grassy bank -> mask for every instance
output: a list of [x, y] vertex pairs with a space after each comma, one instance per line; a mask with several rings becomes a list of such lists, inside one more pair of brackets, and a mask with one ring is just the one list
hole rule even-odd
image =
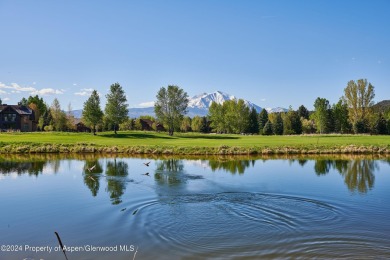
[[186, 134], [178, 133], [171, 137], [164, 133], [129, 131], [125, 132], [119, 132], [117, 136], [110, 132], [99, 133], [95, 136], [83, 133], [63, 133], [59, 132], [29, 133], [0, 133], [0, 153], [115, 153], [138, 154], [253, 154], [331, 154], [354, 153], [390, 153], [390, 136], [348, 135], [324, 135], [280, 136], [255, 136], [233, 135], [199, 134], [188, 133]]

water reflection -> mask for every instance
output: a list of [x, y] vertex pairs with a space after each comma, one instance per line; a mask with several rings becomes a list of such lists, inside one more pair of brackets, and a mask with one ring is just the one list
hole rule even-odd
[[[43, 173], [57, 173], [61, 166], [60, 162], [67, 158], [70, 165], [74, 159], [82, 160], [84, 164], [82, 168], [83, 181], [85, 185], [91, 192], [92, 196], [96, 197], [102, 184], [106, 184], [105, 191], [109, 194], [112, 204], [118, 204], [122, 202], [121, 198], [125, 191], [128, 182], [133, 182], [133, 180], [127, 178], [129, 169], [127, 158], [114, 157], [106, 159], [105, 168], [98, 156], [88, 154], [84, 155], [61, 156], [48, 154], [42, 155], [2, 155], [0, 158], [0, 180], [6, 176], [27, 174], [31, 176], [37, 176]], [[351, 192], [366, 193], [374, 188], [375, 180], [375, 173], [379, 168], [379, 160], [375, 160], [377, 157], [368, 158], [363, 156], [350, 156], [342, 155], [334, 157], [329, 156], [311, 157], [298, 156], [294, 157], [250, 157], [190, 157], [187, 161], [194, 162], [190, 165], [196, 165], [203, 168], [210, 168], [213, 172], [222, 170], [234, 174], [244, 174], [247, 169], [251, 167], [255, 167], [256, 160], [261, 160], [265, 162], [269, 160], [282, 159], [288, 159], [290, 164], [297, 163], [303, 167], [308, 167], [310, 161], [314, 161], [314, 173], [318, 176], [326, 176], [330, 171], [334, 170], [343, 176], [345, 184]], [[177, 187], [182, 186], [189, 180], [204, 178], [201, 176], [185, 172], [185, 160], [174, 157], [162, 157], [156, 160], [155, 168], [145, 168], [154, 174], [155, 183], [161, 186]], [[381, 158], [383, 162], [390, 163], [390, 159], [385, 157]], [[72, 170], [72, 166], [68, 167]]]
[[348, 163], [346, 169], [340, 172], [344, 177], [345, 184], [346, 184], [350, 191], [354, 192], [357, 191], [361, 193], [366, 193], [374, 187], [374, 183], [375, 179], [374, 170], [379, 169], [377, 162], [368, 160], [355, 160]]
[[255, 160], [225, 159], [220, 159], [218, 160], [209, 160], [209, 165], [213, 172], [214, 171], [222, 169], [229, 172], [233, 174], [240, 173], [238, 174], [243, 174], [247, 168], [251, 166], [254, 167], [255, 163]]
[[[390, 225], [388, 219], [390, 207], [386, 200], [389, 196], [388, 188], [390, 181], [388, 159], [382, 162], [373, 157], [345, 156], [221, 157], [136, 157], [126, 158], [119, 155], [100, 157], [93, 155], [77, 156], [27, 156], [0, 156], [0, 192], [2, 199], [2, 213], [0, 217], [0, 232], [8, 244], [26, 244], [32, 241], [38, 246], [50, 243], [57, 244], [52, 231], [58, 230], [65, 242], [72, 245], [93, 244], [100, 246], [133, 244], [140, 248], [136, 259], [167, 259], [315, 258], [334, 259], [341, 255], [347, 258], [389, 258]], [[68, 258], [77, 259], [134, 259], [134, 252], [106, 252], [75, 252]], [[0, 259], [24, 259], [28, 257], [47, 259], [64, 257], [61, 252], [39, 255], [21, 253], [12, 257], [0, 251]], [[350, 191], [360, 193], [356, 196], [350, 196]], [[28, 172], [36, 172], [37, 175], [30, 176]], [[51, 177], [46, 173], [58, 173]], [[143, 163], [151, 161], [149, 167]]]
[[86, 160], [83, 169], [84, 181], [85, 185], [91, 190], [92, 196], [96, 196], [100, 187], [100, 182], [101, 174], [103, 173], [103, 169], [101, 164], [100, 164], [99, 160]]
[[333, 161], [320, 159], [315, 161], [314, 169], [315, 173], [319, 176], [321, 175], [325, 175], [330, 172], [329, 171], [332, 165], [334, 164], [331, 162]]
[[298, 159], [298, 161], [299, 165], [303, 166], [309, 161], [306, 159]]
[[114, 161], [107, 161], [106, 167], [106, 171], [105, 173], [107, 177], [107, 187], [106, 191], [110, 194], [111, 201], [113, 205], [119, 204], [122, 202], [121, 198], [126, 188], [126, 182], [125, 178], [128, 174], [128, 165], [126, 162], [122, 161], [117, 162], [117, 160], [115, 157]]
[[319, 159], [315, 161], [314, 170], [318, 176], [328, 174], [331, 169], [337, 170], [344, 178], [345, 183], [350, 191], [353, 192], [366, 193], [373, 188], [375, 179], [374, 171], [379, 169], [378, 162], [373, 160], [364, 159], [344, 160], [339, 160]]
[[37, 176], [43, 172], [44, 167], [47, 163], [47, 161], [34, 161], [20, 162], [14, 161], [0, 160], [0, 174], [8, 175], [10, 174], [14, 174], [21, 175], [26, 173], [29, 175], [33, 175]]
[[162, 185], [171, 185], [169, 186], [180, 185], [183, 181], [182, 176], [180, 176], [184, 169], [184, 165], [182, 160], [176, 159], [168, 159], [166, 160], [158, 161], [154, 176], [155, 180], [156, 180], [157, 184]]

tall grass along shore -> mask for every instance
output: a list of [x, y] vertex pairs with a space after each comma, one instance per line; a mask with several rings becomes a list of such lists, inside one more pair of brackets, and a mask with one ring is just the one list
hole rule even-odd
[[272, 154], [390, 154], [390, 136], [372, 135], [302, 135], [280, 136], [242, 135], [199, 134], [189, 133], [178, 133], [173, 136], [169, 136], [165, 133], [161, 133], [134, 131], [124, 131], [115, 135], [110, 132], [103, 132], [95, 136], [85, 133], [49, 132], [17, 133], [0, 133], [0, 153], [112, 153], [135, 154], [171, 154], [194, 155], [219, 155]]

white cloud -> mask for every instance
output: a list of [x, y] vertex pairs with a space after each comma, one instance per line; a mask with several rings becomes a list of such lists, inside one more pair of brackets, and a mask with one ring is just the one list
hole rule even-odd
[[7, 97], [2, 100], [4, 101], [9, 101], [11, 99]]
[[[15, 91], [21, 91], [31, 92], [36, 90], [35, 88], [31, 87], [22, 87], [20, 86], [16, 83], [11, 83], [10, 85], [6, 85], [6, 84], [0, 82], [0, 89], [11, 89]], [[18, 93], [20, 92], [16, 92]]]
[[149, 101], [151, 102], [144, 102], [139, 104], [140, 107], [153, 107], [155, 103], [154, 101]]
[[262, 103], [263, 102], [267, 100], [264, 98], [261, 99]]
[[5, 91], [0, 89], [0, 94], [9, 94]]
[[[93, 90], [92, 88], [85, 88], [81, 89], [79, 92], [75, 92], [74, 94], [80, 96], [90, 96], [92, 94]], [[98, 92], [99, 96], [101, 95]]]
[[58, 90], [51, 88], [45, 88], [38, 90], [34, 90], [34, 91], [30, 93], [33, 95], [50, 95], [63, 94], [63, 91], [62, 90]]
[[77, 83], [73, 83], [73, 86], [77, 86]]
[[36, 82], [31, 83], [34, 85], [36, 85]]
[[[21, 87], [19, 84], [15, 83], [11, 83], [10, 85], [6, 85], [6, 84], [0, 82], [0, 90], [1, 92], [0, 93], [2, 93], [5, 91], [1, 89], [10, 89], [10, 92], [13, 93], [17, 94], [23, 92], [28, 92], [33, 95], [49, 95], [62, 94], [66, 91], [62, 89], [60, 90], [59, 90], [51, 88], [44, 88], [39, 90], [33, 87]], [[37, 82], [33, 82], [33, 85], [37, 84], [35, 83]]]

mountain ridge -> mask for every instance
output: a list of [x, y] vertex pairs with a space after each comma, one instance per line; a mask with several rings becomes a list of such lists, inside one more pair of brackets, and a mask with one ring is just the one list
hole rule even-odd
[[[218, 90], [211, 93], [202, 93], [194, 96], [189, 99], [187, 116], [191, 117], [198, 116], [207, 116], [209, 107], [213, 101], [220, 104], [228, 100], [235, 100], [240, 99], [232, 95]], [[129, 108], [129, 112], [128, 114], [130, 118], [136, 118], [147, 115], [155, 117], [154, 107], [145, 107], [143, 108]], [[250, 101], [243, 99], [245, 104], [250, 108], [255, 108], [259, 114], [263, 108], [255, 104]], [[276, 108], [265, 108], [269, 113], [276, 112], [284, 112], [288, 110], [284, 108], [278, 107]], [[77, 110], [72, 110], [73, 115], [77, 118], [82, 118], [82, 109]]]

